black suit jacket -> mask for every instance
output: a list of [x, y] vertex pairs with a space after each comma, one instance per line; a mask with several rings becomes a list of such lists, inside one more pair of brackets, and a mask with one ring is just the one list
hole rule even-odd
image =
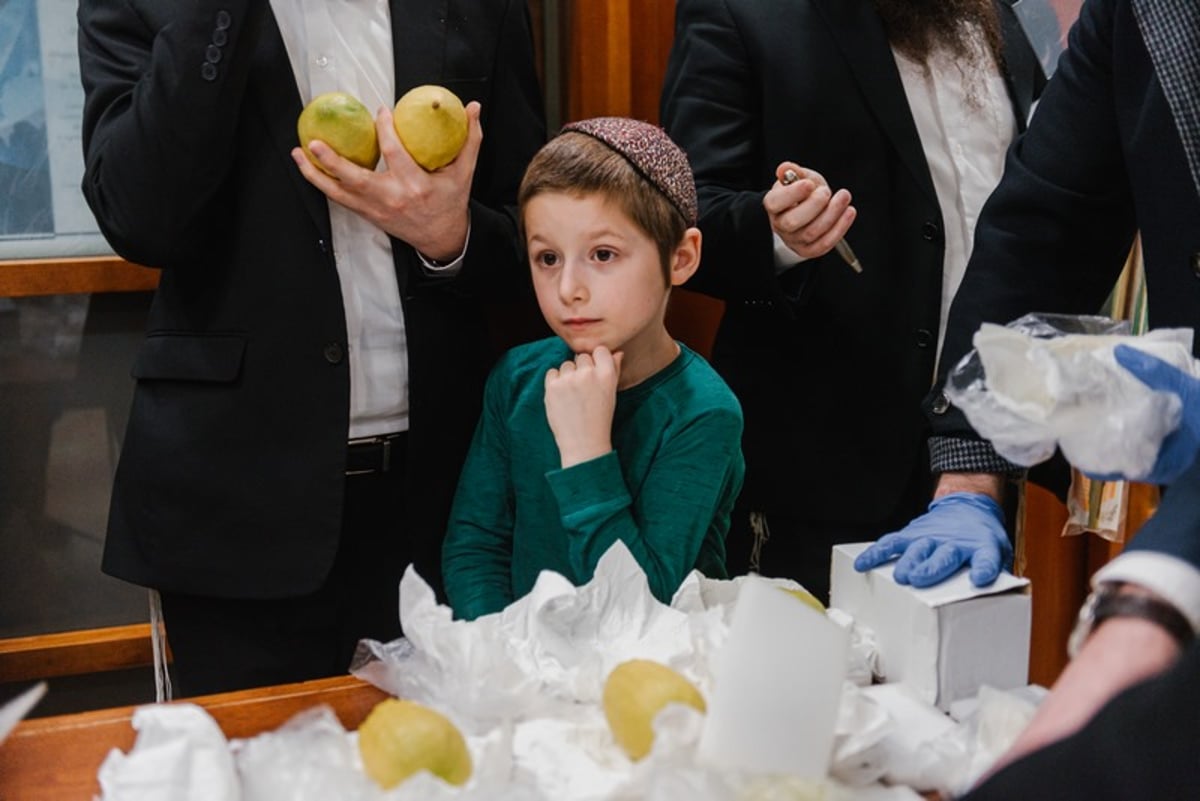
[[[333, 562], [341, 522], [349, 401], [346, 327], [324, 195], [307, 183], [291, 160], [301, 102], [282, 39], [267, 0], [82, 0], [79, 12], [81, 69], [86, 92], [83, 129], [86, 167], [83, 190], [107, 238], [121, 256], [162, 270], [143, 345], [132, 372], [138, 382], [114, 487], [103, 568], [115, 577], [176, 592], [228, 597], [279, 597], [309, 592], [319, 586]], [[403, 536], [441, 538], [458, 471], [477, 417], [488, 349], [477, 294], [492, 285], [515, 282], [524, 271], [510, 211], [524, 166], [545, 137], [527, 11], [521, 0], [392, 0], [396, 94], [421, 83], [440, 83], [483, 106], [484, 142], [472, 188], [470, 245], [460, 276], [437, 280], [424, 275], [412, 247], [392, 241], [407, 332], [410, 391], [409, 477]]]
[[[1084, 5], [1065, 52], [1028, 131], [1010, 149], [1004, 178], [982, 211], [970, 265], [950, 311], [940, 379], [971, 347], [971, 339], [982, 322], [1006, 323], [1028, 312], [1095, 314], [1101, 309], [1125, 262], [1136, 231], [1140, 230], [1146, 280], [1150, 327], [1200, 327], [1200, 194], [1189, 170], [1179, 126], [1172, 113], [1129, 0], [1092, 0]], [[937, 437], [977, 438], [959, 411], [946, 405], [939, 391], [930, 394], [925, 405]], [[1192, 75], [1184, 91], [1200, 92], [1200, 77]], [[1186, 81], [1182, 69], [1167, 79]], [[1199, 337], [1193, 350], [1200, 355]]]
[[[927, 430], [919, 405], [932, 384], [939, 319], [943, 250], [941, 211], [890, 45], [871, 0], [680, 0], [662, 102], [663, 125], [688, 153], [698, 183], [704, 251], [701, 268], [688, 286], [728, 301], [714, 348], [713, 362], [738, 395], [745, 409], [747, 477], [742, 503], [751, 509], [786, 510], [810, 519], [869, 525], [895, 516], [903, 493], [926, 464], [924, 441]], [[772, 235], [761, 200], [782, 160], [792, 160], [821, 172], [833, 187], [849, 188], [859, 214], [848, 237], [866, 269], [857, 276], [833, 253], [775, 277]], [[1042, 82], [1042, 73], [1009, 5], [998, 3], [1005, 36], [1005, 69], [1016, 118], [1023, 121]]]

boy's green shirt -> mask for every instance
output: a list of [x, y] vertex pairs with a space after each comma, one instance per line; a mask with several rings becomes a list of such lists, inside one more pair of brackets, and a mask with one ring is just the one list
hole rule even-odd
[[443, 552], [444, 587], [457, 617], [469, 619], [500, 610], [532, 589], [540, 570], [552, 570], [581, 585], [591, 578], [598, 560], [616, 540], [622, 540], [639, 562], [656, 597], [667, 603], [693, 567], [710, 577], [725, 578], [725, 542], [731, 511], [743, 481], [742, 414], [736, 397], [703, 358], [684, 346], [675, 361], [640, 384], [618, 393], [612, 431], [613, 452], [562, 470], [558, 449], [544, 413], [544, 378], [547, 371], [574, 356], [557, 336], [515, 348], [494, 369], [486, 386], [483, 411], [459, 482]]

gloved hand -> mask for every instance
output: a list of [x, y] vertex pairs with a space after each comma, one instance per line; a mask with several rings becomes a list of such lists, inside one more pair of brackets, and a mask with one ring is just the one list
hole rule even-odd
[[965, 565], [970, 564], [969, 576], [973, 585], [980, 587], [990, 584], [999, 576], [1001, 569], [1011, 567], [1013, 554], [1004, 526], [1003, 512], [996, 501], [982, 493], [956, 492], [935, 499], [924, 514], [912, 521], [902, 530], [884, 535], [856, 558], [854, 568], [862, 573], [900, 556], [894, 571], [895, 582], [921, 588], [939, 584]]
[[1174, 366], [1156, 357], [1128, 345], [1118, 345], [1114, 351], [1117, 362], [1153, 390], [1174, 393], [1182, 401], [1182, 414], [1179, 427], [1163, 440], [1154, 466], [1149, 476], [1133, 477], [1137, 480], [1159, 484], [1170, 484], [1194, 463], [1200, 450], [1200, 381]]

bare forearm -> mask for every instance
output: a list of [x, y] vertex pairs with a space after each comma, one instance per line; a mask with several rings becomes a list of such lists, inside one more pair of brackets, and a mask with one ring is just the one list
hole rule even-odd
[[994, 766], [994, 770], [1030, 752], [1069, 735], [1081, 728], [1102, 706], [1122, 691], [1136, 683], [1156, 675], [1169, 667], [1178, 657], [1180, 650], [1176, 641], [1158, 624], [1135, 618], [1122, 618], [1108, 621], [1096, 629], [1075, 658], [1066, 668], [1028, 726], [1010, 749]]
[[973, 492], [987, 495], [998, 502], [1003, 501], [1004, 475], [988, 473], [963, 473], [947, 472], [940, 475], [934, 493], [934, 499], [956, 492]]

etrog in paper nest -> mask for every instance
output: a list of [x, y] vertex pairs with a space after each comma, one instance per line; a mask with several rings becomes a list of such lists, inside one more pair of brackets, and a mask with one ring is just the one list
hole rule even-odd
[[653, 722], [658, 713], [669, 703], [684, 703], [703, 713], [707, 711], [705, 701], [695, 686], [678, 672], [660, 663], [642, 659], [634, 659], [622, 663], [612, 670], [605, 683], [602, 700], [605, 715], [615, 740], [634, 761], [640, 760], [650, 752], [654, 739]]
[[411, 701], [396, 699], [386, 699], [375, 706], [361, 725], [358, 732], [358, 743], [366, 773], [384, 789], [391, 789], [419, 771], [426, 770], [453, 785], [461, 785], [468, 781], [473, 769], [471, 757], [464, 738], [456, 726], [439, 712]]

